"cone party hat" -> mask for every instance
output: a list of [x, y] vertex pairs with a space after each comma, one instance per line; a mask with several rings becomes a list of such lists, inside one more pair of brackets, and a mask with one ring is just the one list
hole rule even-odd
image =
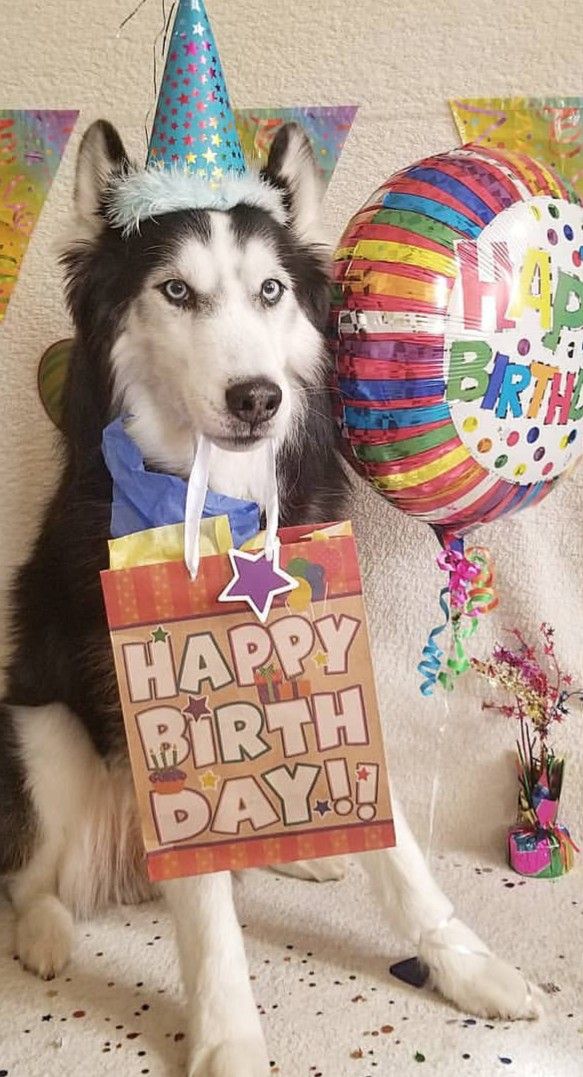
[[166, 60], [148, 152], [147, 166], [170, 167], [185, 165], [190, 173], [216, 183], [227, 173], [244, 173], [245, 165], [218, 50], [203, 0], [179, 0]]
[[127, 171], [113, 183], [108, 201], [108, 214], [112, 224], [123, 229], [126, 234], [139, 230], [141, 221], [179, 210], [202, 209], [228, 210], [241, 203], [260, 207], [270, 212], [283, 223], [286, 215], [280, 192], [256, 172], [247, 170], [216, 44], [203, 0], [178, 0], [148, 151], [145, 169]]

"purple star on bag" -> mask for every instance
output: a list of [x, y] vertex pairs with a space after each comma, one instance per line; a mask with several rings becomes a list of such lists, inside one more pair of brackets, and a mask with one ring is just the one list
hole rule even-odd
[[267, 619], [274, 597], [292, 590], [298, 586], [298, 581], [279, 567], [279, 543], [275, 544], [271, 561], [264, 551], [253, 554], [234, 549], [229, 550], [229, 556], [234, 573], [233, 578], [218, 597], [218, 601], [245, 601], [263, 624]]

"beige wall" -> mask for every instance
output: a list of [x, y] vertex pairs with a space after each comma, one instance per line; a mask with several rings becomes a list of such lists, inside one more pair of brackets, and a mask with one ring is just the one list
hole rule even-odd
[[[236, 106], [359, 103], [361, 108], [327, 197], [326, 216], [334, 235], [381, 179], [426, 153], [445, 149], [457, 140], [447, 104], [448, 96], [582, 93], [583, 13], [580, 0], [417, 0], [207, 0]], [[69, 333], [53, 248], [67, 224], [76, 144], [87, 122], [102, 114], [117, 123], [134, 154], [144, 153], [143, 118], [152, 101], [151, 43], [161, 23], [161, 0], [149, 0], [118, 38], [116, 29], [136, 0], [0, 0], [0, 107], [79, 107], [80, 120], [32, 240], [21, 278], [0, 331], [0, 539], [2, 588], [27, 549], [42, 500], [49, 495], [56, 471], [56, 440], [36, 394], [37, 359], [49, 342]], [[467, 680], [451, 700], [448, 716], [443, 701], [425, 702], [418, 695], [415, 666], [428, 629], [435, 620], [439, 572], [432, 566], [436, 545], [428, 529], [403, 517], [360, 487], [353, 504], [361, 541], [381, 693], [394, 772], [408, 796], [413, 821], [423, 834], [437, 750], [441, 742], [441, 787], [434, 845], [447, 849], [461, 845], [480, 854], [499, 852], [501, 828], [512, 815], [513, 779], [505, 754], [514, 732], [504, 721], [480, 714], [479, 687]], [[533, 629], [543, 617], [556, 623], [559, 652], [572, 669], [582, 671], [583, 474], [583, 470], [534, 512], [481, 533], [497, 556], [503, 610], [489, 630], [484, 624], [480, 636], [484, 648], [494, 627], [503, 622]], [[563, 737], [573, 756], [568, 775], [567, 813], [573, 825], [582, 817], [575, 793], [582, 788], [581, 719], [573, 718]]]

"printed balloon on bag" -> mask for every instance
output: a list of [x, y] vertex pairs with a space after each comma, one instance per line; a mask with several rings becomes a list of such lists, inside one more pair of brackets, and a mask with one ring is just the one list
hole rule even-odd
[[548, 168], [521, 154], [469, 146], [430, 158], [404, 170], [383, 184], [351, 220], [335, 254], [332, 332], [341, 427], [347, 454], [355, 468], [397, 507], [429, 523], [440, 535], [463, 534], [473, 527], [542, 500], [583, 451], [583, 209], [573, 191]]

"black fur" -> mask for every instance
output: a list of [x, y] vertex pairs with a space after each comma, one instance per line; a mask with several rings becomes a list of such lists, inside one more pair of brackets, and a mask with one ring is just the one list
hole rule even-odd
[[[182, 211], [143, 224], [140, 234], [125, 240], [119, 231], [107, 225], [95, 241], [77, 245], [64, 257], [68, 298], [76, 333], [65, 390], [63, 423], [65, 462], [62, 480], [47, 510], [33, 552], [18, 575], [13, 596], [13, 655], [8, 674], [7, 703], [35, 706], [62, 701], [80, 718], [98, 752], [106, 758], [124, 750], [125, 742], [98, 572], [108, 565], [111, 482], [100, 451], [102, 429], [113, 417], [109, 355], [130, 304], [148, 274], [165, 258], [176, 240], [191, 232], [204, 241], [210, 230], [205, 211]], [[307, 389], [306, 423], [298, 441], [279, 456], [283, 491], [282, 524], [330, 521], [341, 517], [346, 481], [336, 450], [336, 436], [325, 379], [320, 387]], [[230, 212], [239, 238], [261, 230], [274, 240], [303, 309], [320, 331], [324, 330], [328, 306], [328, 280], [319, 252], [298, 245], [289, 232], [261, 210], [240, 206]], [[0, 764], [0, 871], [12, 870], [25, 854], [34, 827], [24, 777], [12, 739], [9, 709], [1, 708], [3, 758]], [[123, 148], [116, 133], [104, 132], [113, 159], [122, 162]]]

